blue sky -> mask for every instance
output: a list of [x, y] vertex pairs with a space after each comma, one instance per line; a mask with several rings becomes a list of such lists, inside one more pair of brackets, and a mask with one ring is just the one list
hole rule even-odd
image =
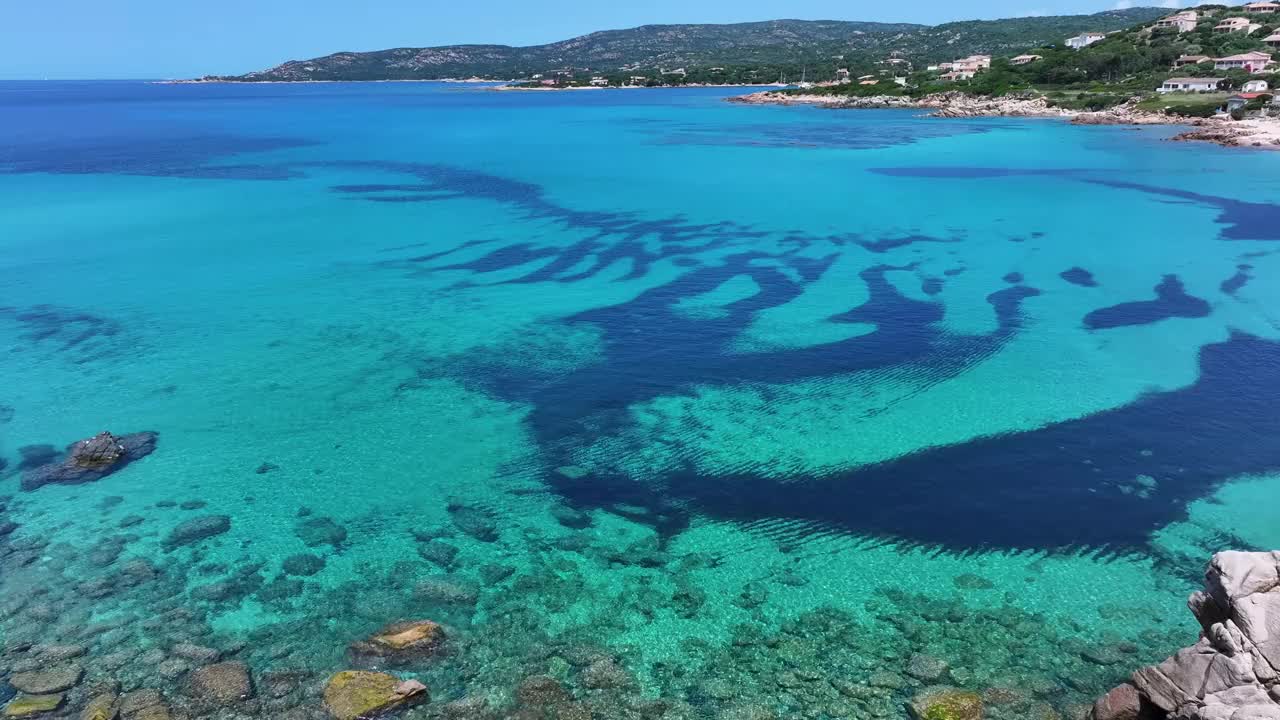
[[215, 0], [206, 3], [187, 0], [0, 0], [0, 78], [169, 78], [238, 73], [269, 67], [288, 59], [302, 59], [338, 51], [465, 43], [538, 44], [597, 30], [630, 27], [646, 23], [751, 21], [780, 18], [867, 20], [935, 23], [961, 19], [1097, 12], [1114, 6], [1115, 0], [985, 0], [976, 4], [925, 0], [909, 3], [826, 0], [652, 0], [636, 3], [571, 0], [448, 2], [437, 0]]

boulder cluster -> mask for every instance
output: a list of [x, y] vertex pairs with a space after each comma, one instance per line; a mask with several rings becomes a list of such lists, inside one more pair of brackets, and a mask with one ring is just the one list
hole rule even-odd
[[1134, 673], [1129, 683], [1118, 686], [1097, 702], [1092, 713], [1093, 720], [1280, 720], [1280, 551], [1264, 552], [1224, 552], [1214, 555], [1205, 574], [1205, 590], [1193, 593], [1187, 603], [1203, 629], [1198, 642], [1179, 651], [1160, 664], [1143, 668]]

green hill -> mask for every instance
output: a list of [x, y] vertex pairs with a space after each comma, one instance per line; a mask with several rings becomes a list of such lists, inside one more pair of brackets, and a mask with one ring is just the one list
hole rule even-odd
[[965, 21], [933, 26], [899, 23], [783, 20], [730, 24], [649, 25], [631, 29], [604, 31], [540, 46], [468, 45], [394, 49], [371, 52], [344, 52], [313, 59], [287, 62], [268, 70], [243, 75], [208, 78], [231, 81], [383, 80], [465, 78], [517, 79], [563, 70], [612, 75], [628, 73], [658, 77], [665, 70], [685, 69], [693, 79], [731, 81], [776, 79], [779, 72], [793, 76], [806, 71], [813, 80], [829, 79], [838, 67], [869, 67], [892, 51], [918, 64], [979, 52], [998, 54], [1044, 45], [1084, 31], [1113, 31], [1151, 20], [1167, 12], [1154, 8], [1136, 8], [1087, 15], [1019, 18], [987, 21]]

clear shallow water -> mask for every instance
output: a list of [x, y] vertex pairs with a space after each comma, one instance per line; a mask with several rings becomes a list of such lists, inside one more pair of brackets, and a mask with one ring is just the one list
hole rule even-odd
[[[1269, 403], [1280, 384], [1276, 241], [1280, 239], [1280, 156], [1164, 142], [1168, 129], [1085, 128], [1038, 120], [926, 120], [898, 111], [846, 113], [728, 105], [725, 90], [505, 94], [449, 84], [174, 86], [128, 83], [0, 83], [0, 317], [5, 519], [20, 526], [2, 541], [0, 623], [12, 671], [43, 662], [41, 645], [83, 645], [86, 676], [67, 698], [72, 714], [102, 680], [161, 690], [175, 713], [209, 713], [186, 688], [193, 661], [171, 651], [186, 639], [247, 661], [259, 688], [239, 715], [308, 718], [327, 674], [351, 665], [345, 646], [393, 620], [427, 617], [448, 624], [450, 654], [399, 669], [429, 685], [437, 700], [414, 714], [471, 717], [448, 701], [483, 698], [499, 713], [534, 702], [512, 691], [527, 675], [552, 674], [599, 717], [897, 717], [917, 687], [941, 681], [987, 693], [992, 717], [1070, 717], [1097, 692], [1195, 636], [1182, 602], [1215, 549], [1276, 546], [1280, 416]], [[68, 444], [100, 430], [160, 432], [157, 452], [94, 484], [19, 492], [21, 447]], [[225, 514], [230, 531], [174, 549], [164, 539], [181, 521]], [[300, 554], [324, 559], [314, 575], [297, 572]]]

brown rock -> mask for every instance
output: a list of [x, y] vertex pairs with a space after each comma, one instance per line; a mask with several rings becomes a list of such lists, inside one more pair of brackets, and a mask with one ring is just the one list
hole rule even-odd
[[1090, 720], [1137, 720], [1141, 711], [1141, 700], [1137, 688], [1131, 684], [1125, 683], [1114, 688], [1096, 702], [1090, 715]]
[[99, 695], [90, 700], [79, 715], [80, 720], [115, 720], [119, 713], [118, 708], [118, 696], [112, 693]]
[[378, 717], [387, 713], [427, 701], [429, 697], [426, 687], [416, 680], [403, 681], [393, 675], [378, 672], [349, 670], [340, 672], [330, 678], [324, 691], [325, 706], [336, 720], [361, 720]]
[[210, 706], [227, 706], [247, 699], [253, 696], [253, 688], [248, 666], [235, 660], [202, 667], [191, 672], [187, 682], [187, 690], [189, 695], [198, 702]]
[[382, 657], [392, 661], [400, 661], [433, 655], [445, 641], [444, 629], [437, 623], [427, 620], [417, 620], [394, 623], [383, 628], [365, 640], [353, 643], [350, 648], [354, 655]]
[[55, 711], [62, 706], [65, 698], [62, 694], [29, 695], [23, 694], [14, 698], [4, 707], [3, 714], [5, 718], [22, 718], [33, 717]]
[[983, 704], [981, 698], [974, 693], [944, 686], [927, 687], [914, 697], [907, 706], [913, 720], [983, 720]]
[[36, 670], [14, 674], [10, 679], [10, 684], [19, 691], [33, 695], [44, 695], [62, 692], [75, 686], [83, 676], [83, 668], [77, 665], [65, 665], [51, 668]]
[[538, 675], [525, 678], [516, 689], [516, 696], [521, 705], [535, 707], [544, 707], [562, 704], [572, 700], [572, 696], [566, 688], [557, 680], [547, 675]]

